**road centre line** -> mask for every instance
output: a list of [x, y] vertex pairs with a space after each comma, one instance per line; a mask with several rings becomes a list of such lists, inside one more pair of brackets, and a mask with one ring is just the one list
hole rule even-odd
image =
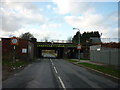
[[56, 73], [58, 73], [56, 68], [53, 63], [51, 59], [50, 60], [53, 66]]
[[66, 88], [61, 78], [60, 77], [59, 75], [58, 78], [64, 90], [66, 90]]
[[54, 65], [54, 69], [56, 73], [58, 73], [56, 67]]
[[[63, 89], [66, 90], [66, 88], [60, 76], [57, 76], [60, 82], [60, 84], [61, 84]], [[58, 73], [58, 72], [52, 60], [50, 59], [51, 62], [53, 66], [56, 73]]]
[[51, 62], [54, 67], [53, 61], [50, 59]]
[[53, 63], [51, 59], [49, 60]]
[[53, 62], [52, 65], [54, 66]]

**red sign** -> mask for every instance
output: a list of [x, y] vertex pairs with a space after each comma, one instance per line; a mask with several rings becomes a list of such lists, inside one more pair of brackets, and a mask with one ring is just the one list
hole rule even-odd
[[77, 46], [77, 49], [81, 49], [81, 45], [79, 43]]
[[18, 38], [16, 37], [12, 37], [11, 40], [11, 45], [18, 45]]

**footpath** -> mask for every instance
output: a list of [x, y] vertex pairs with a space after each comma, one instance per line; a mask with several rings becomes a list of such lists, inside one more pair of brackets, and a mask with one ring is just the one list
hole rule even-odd
[[82, 62], [80, 63], [88, 63], [98, 65], [104, 65], [104, 64], [93, 62], [89, 60], [80, 60], [80, 61], [77, 59], [71, 59], [76, 61], [76, 63]]

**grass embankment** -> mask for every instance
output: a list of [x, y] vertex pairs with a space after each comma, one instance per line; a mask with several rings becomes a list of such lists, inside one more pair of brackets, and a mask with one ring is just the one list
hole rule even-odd
[[[89, 68], [102, 72], [108, 74], [112, 76], [114, 76], [118, 78], [120, 78], [120, 70], [112, 68], [108, 66], [104, 66], [92, 64], [84, 62], [85, 63], [82, 62], [77, 64], [82, 65]], [[71, 62], [75, 62], [77, 61], [71, 60], [67, 60]]]
[[30, 62], [21, 60], [17, 61], [14, 61], [16, 62], [6, 60], [4, 61], [2, 61], [2, 65], [5, 66], [9, 67], [10, 68], [15, 68], [22, 67], [28, 64]]

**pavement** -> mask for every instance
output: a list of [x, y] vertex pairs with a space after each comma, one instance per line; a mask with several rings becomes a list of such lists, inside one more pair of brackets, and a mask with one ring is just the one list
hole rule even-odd
[[80, 60], [80, 61], [77, 59], [71, 59], [79, 62], [75, 62], [77, 63], [82, 62], [80, 63], [85, 63], [83, 62], [88, 63], [98, 65], [106, 65], [104, 64], [95, 62], [88, 60]]
[[[73, 89], [80, 88], [118, 88], [118, 82], [112, 81], [112, 80], [105, 77], [99, 74], [93, 72], [85, 68], [81, 67], [78, 66], [68, 62], [62, 59], [50, 59], [47, 58], [43, 59], [39, 59], [35, 62], [29, 65], [21, 71], [13, 76], [2, 82], [3, 86], [3, 88], [64, 88], [64, 90], [68, 89], [69, 88]], [[55, 57], [50, 54], [46, 54], [45, 57]]]

